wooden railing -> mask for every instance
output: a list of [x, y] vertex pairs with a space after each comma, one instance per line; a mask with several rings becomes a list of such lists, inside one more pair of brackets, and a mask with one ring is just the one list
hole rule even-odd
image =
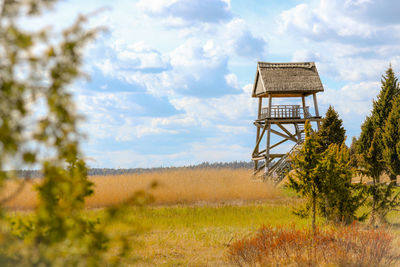
[[307, 118], [311, 117], [308, 106], [305, 107], [305, 113], [304, 115], [303, 108], [299, 105], [272, 105], [271, 108], [271, 113], [269, 116], [268, 111], [268, 107], [262, 108], [261, 111], [261, 118], [259, 119], [272, 118], [292, 119], [299, 118], [297, 119], [303, 118]]

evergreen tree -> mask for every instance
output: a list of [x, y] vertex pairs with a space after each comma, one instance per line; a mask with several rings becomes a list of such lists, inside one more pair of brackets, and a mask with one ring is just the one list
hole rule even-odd
[[383, 153], [386, 164], [389, 171], [393, 178], [400, 174], [400, 95], [396, 97], [393, 103], [392, 110], [389, 114], [385, 124], [383, 136], [384, 149]]
[[[389, 66], [385, 76], [382, 76], [381, 85], [381, 90], [378, 96], [376, 101], [373, 101], [373, 109], [371, 113], [371, 116], [367, 117], [363, 125], [359, 140], [359, 152], [364, 154], [368, 153], [373, 141], [374, 131], [379, 128], [383, 131], [388, 117], [392, 109], [393, 101], [400, 94], [400, 90], [398, 80], [395, 75], [391, 66]], [[381, 160], [383, 157], [383, 149], [381, 149], [376, 151], [376, 153], [381, 153], [376, 156]], [[376, 167], [380, 170], [382, 162], [376, 162]], [[395, 182], [396, 177], [390, 174], [391, 181]], [[385, 167], [387, 168], [382, 171], [388, 171], [389, 167]]]
[[359, 155], [357, 151], [357, 145], [358, 141], [356, 137], [353, 136], [351, 144], [349, 150], [350, 162], [349, 164], [352, 168], [357, 169], [359, 166]]
[[329, 106], [325, 116], [321, 121], [321, 126], [318, 132], [318, 135], [320, 140], [319, 142], [321, 147], [321, 151], [325, 151], [329, 146], [331, 144], [336, 144], [341, 145], [345, 140], [345, 130], [343, 126], [343, 121], [339, 117], [338, 113], [334, 109], [332, 106]]
[[361, 154], [362, 162], [364, 169], [363, 173], [372, 178], [372, 184], [366, 186], [367, 192], [371, 197], [370, 201], [371, 209], [370, 223], [374, 225], [378, 220], [381, 222], [385, 222], [387, 213], [400, 204], [399, 199], [399, 194], [394, 195], [394, 182], [387, 185], [383, 183], [380, 178], [387, 167], [385, 162], [382, 158], [384, 148], [382, 132], [380, 128], [374, 130], [371, 126], [373, 123], [369, 119], [364, 125], [364, 130], [373, 132], [373, 136], [371, 144], [367, 152]]
[[362, 202], [362, 194], [357, 190], [356, 185], [352, 185], [351, 181], [352, 177], [352, 171], [349, 158], [350, 156], [348, 148], [343, 144], [331, 144], [324, 153], [319, 164], [318, 163], [317, 171], [323, 179], [322, 178], [321, 196], [319, 205], [321, 213], [328, 220], [337, 223], [349, 223], [356, 219], [355, 213], [361, 204]]
[[374, 122], [374, 127], [383, 129], [386, 121], [392, 109], [393, 101], [400, 93], [400, 90], [398, 80], [393, 71], [392, 67], [390, 65], [386, 72], [386, 76], [382, 76], [381, 85], [381, 90], [378, 96], [376, 101], [373, 101], [373, 106], [372, 115]]
[[[370, 116], [367, 117], [361, 127], [361, 132], [357, 147], [358, 152], [360, 155], [360, 164], [363, 169], [363, 173], [372, 179], [372, 185], [367, 186], [367, 191], [371, 197], [371, 222], [375, 224], [377, 217], [381, 220], [385, 220], [385, 216], [389, 210], [398, 204], [398, 195], [394, 196], [393, 189], [396, 177], [390, 170], [392, 166], [388, 159], [393, 155], [387, 147], [391, 141], [388, 135], [390, 131], [387, 120], [393, 108], [394, 100], [400, 93], [398, 81], [394, 74], [393, 70], [390, 66], [381, 80], [381, 90], [376, 101], [373, 101], [373, 109]], [[384, 185], [379, 178], [385, 172], [389, 172], [392, 183], [388, 186]]]
[[306, 121], [305, 126], [305, 140], [300, 151], [296, 155], [292, 157], [292, 166], [295, 174], [289, 174], [289, 181], [288, 186], [293, 189], [307, 199], [307, 205], [311, 207], [312, 217], [312, 228], [315, 233], [316, 227], [316, 220], [317, 204], [322, 182], [319, 173], [316, 172], [321, 156], [318, 152], [320, 148], [316, 134], [312, 130], [309, 121]]

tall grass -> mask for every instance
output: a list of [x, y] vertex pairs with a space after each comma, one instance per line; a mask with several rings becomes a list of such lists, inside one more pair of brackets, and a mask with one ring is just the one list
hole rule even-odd
[[[231, 203], [235, 202], [239, 204], [250, 201], [278, 199], [282, 197], [282, 190], [278, 189], [271, 185], [257, 181], [251, 180], [251, 170], [215, 169], [203, 169], [191, 170], [184, 169], [177, 170], [138, 174], [134, 174], [110, 176], [93, 176], [89, 178], [94, 184], [94, 194], [86, 200], [86, 204], [88, 208], [102, 207], [123, 202], [128, 199], [131, 195], [139, 190], [143, 190], [147, 191], [153, 195], [155, 205], [185, 204], [209, 204], [225, 202], [227, 201]], [[6, 203], [6, 207], [17, 209], [31, 209], [35, 207], [37, 203], [37, 199], [36, 192], [32, 189], [35, 184], [40, 183], [40, 179], [34, 179], [15, 197], [10, 201]], [[6, 186], [3, 196], [9, 195], [16, 190], [18, 186], [17, 182], [9, 182]], [[159, 185], [154, 189], [149, 189], [154, 181]]]

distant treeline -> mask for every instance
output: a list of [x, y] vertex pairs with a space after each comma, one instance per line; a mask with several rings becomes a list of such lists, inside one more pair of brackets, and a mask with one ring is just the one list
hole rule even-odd
[[[111, 175], [132, 174], [136, 174], [154, 172], [164, 171], [168, 170], [191, 169], [218, 169], [222, 168], [239, 169], [248, 169], [253, 168], [253, 162], [235, 161], [233, 162], [217, 162], [213, 163], [205, 162], [197, 165], [193, 165], [177, 167], [165, 167], [143, 168], [129, 168], [125, 169], [103, 168], [90, 168], [88, 172], [88, 176], [101, 175]], [[17, 172], [19, 177], [24, 178], [38, 178], [42, 176], [41, 171], [37, 170], [19, 170]]]

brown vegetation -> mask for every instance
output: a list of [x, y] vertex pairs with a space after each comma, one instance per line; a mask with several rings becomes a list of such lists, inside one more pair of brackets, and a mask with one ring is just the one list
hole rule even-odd
[[[244, 169], [239, 170], [225, 169], [202, 169], [192, 170], [184, 169], [179, 170], [156, 172], [140, 174], [135, 174], [108, 176], [93, 176], [89, 178], [94, 184], [94, 194], [86, 199], [86, 206], [90, 208], [102, 207], [123, 202], [129, 198], [132, 194], [139, 190], [148, 190], [154, 197], [156, 205], [172, 204], [215, 203], [238, 201], [241, 202], [262, 200], [279, 198], [283, 195], [280, 190], [262, 182], [251, 179], [251, 171]], [[16, 209], [31, 209], [35, 207], [37, 203], [36, 191], [32, 189], [35, 184], [40, 183], [40, 179], [34, 179], [28, 182], [23, 190], [14, 198], [10, 201], [6, 203], [5, 207]], [[7, 196], [13, 193], [18, 187], [18, 182], [8, 182], [2, 196]], [[159, 185], [153, 189], [149, 189], [154, 181]]]
[[289, 227], [280, 227], [274, 228], [270, 226], [265, 226], [261, 228], [255, 236], [237, 241], [230, 247], [228, 254], [231, 263], [237, 266], [356, 266], [360, 267], [375, 266], [391, 266], [399, 257], [398, 253], [394, 252], [392, 243], [393, 239], [392, 235], [384, 228], [374, 229], [362, 229], [361, 227], [353, 225], [353, 226], [323, 230], [318, 229], [314, 235], [309, 229], [296, 229], [295, 226]]

